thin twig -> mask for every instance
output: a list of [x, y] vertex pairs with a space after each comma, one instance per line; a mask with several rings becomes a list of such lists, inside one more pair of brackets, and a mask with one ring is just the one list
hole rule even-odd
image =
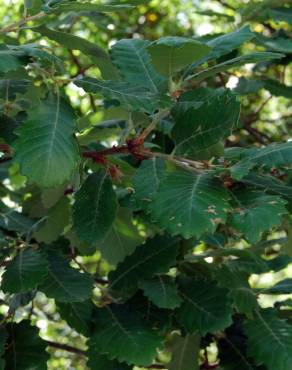
[[18, 29], [22, 26], [31, 21], [37, 20], [43, 18], [46, 14], [46, 13], [42, 11], [34, 15], [27, 17], [24, 18], [1, 29], [0, 28], [0, 33], [6, 33], [14, 31]]
[[76, 354], [80, 356], [86, 356], [86, 351], [80, 349], [72, 346], [55, 342], [47, 340], [45, 341], [48, 345], [49, 346], [58, 349], [64, 350], [68, 352], [70, 352]]

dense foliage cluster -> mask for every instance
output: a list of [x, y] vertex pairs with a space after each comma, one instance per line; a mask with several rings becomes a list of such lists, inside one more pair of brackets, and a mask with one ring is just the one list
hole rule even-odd
[[[292, 361], [292, 280], [287, 274], [292, 257], [292, 171], [291, 113], [288, 102], [291, 97], [292, 11], [287, 1], [218, 1], [219, 11], [198, 10], [195, 2], [188, 9], [201, 17], [219, 18], [218, 25], [225, 31], [199, 35], [189, 25], [191, 17], [179, 26], [170, 15], [181, 6], [174, 0], [163, 10], [157, 4], [135, 1], [117, 4], [61, 0], [25, 0], [22, 19], [15, 10], [7, 7], [7, 23], [1, 30], [0, 60], [1, 196], [0, 207], [1, 321], [0, 334], [1, 370], [56, 369], [125, 370], [147, 368], [177, 370], [217, 369], [222, 370], [290, 370]], [[269, 287], [256, 284], [258, 275], [279, 276]]]

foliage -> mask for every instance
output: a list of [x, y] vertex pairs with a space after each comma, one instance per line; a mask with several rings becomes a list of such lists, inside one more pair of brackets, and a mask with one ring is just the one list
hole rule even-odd
[[[288, 370], [292, 359], [291, 276], [285, 275], [291, 262], [292, 198], [291, 98], [292, 12], [287, 1], [251, 1], [246, 5], [236, 0], [197, 2], [128, 0], [120, 3], [60, 0], [27, 0], [13, 8], [3, 1], [5, 24], [0, 31], [0, 174], [1, 178], [0, 229], [1, 294], [0, 368], [20, 370], [36, 369], [105, 369], [120, 370], [141, 369], [197, 370], [201, 369], [242, 370]], [[255, 283], [263, 273], [277, 276], [275, 284], [264, 286]], [[203, 35], [198, 26], [207, 16], [214, 31]], [[280, 294], [287, 298], [284, 302], [277, 301]]]

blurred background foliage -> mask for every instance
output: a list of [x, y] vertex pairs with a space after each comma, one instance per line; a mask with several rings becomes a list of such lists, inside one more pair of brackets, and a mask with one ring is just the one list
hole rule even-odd
[[[251, 1], [245, 0], [158, 0], [146, 1], [133, 0], [125, 2], [135, 7], [113, 13], [102, 14], [95, 12], [68, 13], [45, 21], [46, 26], [60, 32], [69, 33], [83, 38], [106, 49], [122, 38], [142, 38], [153, 40], [165, 35], [186, 36], [207, 39], [213, 34], [231, 32], [241, 25], [250, 24], [253, 31], [259, 33], [256, 42], [245, 43], [242, 53], [255, 50], [284, 51], [288, 56], [277, 64], [266, 62], [259, 63], [255, 70], [254, 65], [248, 64], [231, 72], [220, 73], [211, 79], [214, 86], [224, 85], [237, 91], [242, 95], [242, 111], [240, 125], [229, 139], [230, 146], [237, 145], [241, 146], [266, 144], [270, 142], [291, 140], [292, 120], [292, 108], [291, 104], [292, 90], [292, 72], [290, 66], [292, 55], [292, 8], [285, 8], [286, 1], [278, 0]], [[65, 60], [65, 66], [57, 60], [48, 67], [37, 65], [30, 72], [36, 81], [42, 81], [44, 75], [48, 82], [51, 76], [63, 78], [71, 78], [88, 73], [92, 76], [98, 76], [100, 72], [93, 59], [78, 49], [78, 45], [69, 40], [66, 48], [54, 41], [39, 33], [40, 29], [24, 29], [18, 35], [13, 33], [1, 35], [2, 41], [11, 44], [40, 44]], [[43, 338], [86, 350], [86, 338], [72, 330], [56, 311], [55, 302], [39, 292], [32, 304], [25, 305], [25, 297], [14, 297], [12, 302], [8, 302], [2, 293], [0, 310], [2, 314], [14, 314], [16, 322], [25, 317], [30, 317], [39, 328]], [[122, 119], [126, 113], [114, 109], [104, 110], [100, 101], [84, 92], [72, 84], [67, 84], [66, 91], [73, 105], [79, 113], [79, 127], [84, 144], [98, 139], [113, 143], [121, 137], [121, 129], [107, 129], [103, 138], [100, 130], [95, 131], [93, 126], [102, 121], [118, 117]], [[0, 17], [4, 26], [20, 19], [24, 16], [37, 14], [45, 2], [41, 0], [0, 0]], [[82, 355], [51, 347], [48, 351], [53, 355], [49, 361], [49, 369], [86, 369], [86, 359]], [[286, 277], [292, 277], [292, 264], [276, 273], [268, 273], [251, 276], [251, 284], [255, 287], [264, 288], [272, 285]], [[76, 263], [81, 263], [88, 270], [96, 269], [97, 273], [103, 277], [111, 268], [97, 253], [90, 257], [77, 257]], [[11, 197], [7, 197], [6, 190], [4, 202], [11, 204], [15, 201], [24, 184], [24, 179], [18, 172], [17, 166], [9, 167]], [[288, 297], [262, 295], [260, 299], [263, 308], [272, 305], [275, 299], [280, 300]], [[141, 225], [137, 220], [141, 238], [151, 232], [142, 221]], [[18, 107], [26, 102], [16, 99], [8, 108], [17, 112], [22, 110]], [[29, 190], [27, 195], [26, 208], [33, 212], [34, 200], [29, 198]], [[272, 79], [286, 85], [283, 92], [283, 85], [272, 84], [262, 82], [263, 75], [266, 80]], [[216, 360], [216, 346], [209, 345], [209, 355]], [[223, 57], [222, 61], [236, 56], [237, 50]], [[46, 1], [46, 6], [53, 6], [58, 0]], [[203, 252], [206, 246], [202, 243], [196, 252]], [[167, 359], [167, 353], [161, 353], [161, 361]], [[270, 238], [284, 236], [280, 232]], [[0, 87], [0, 95], [3, 95], [3, 87]], [[272, 37], [268, 42], [266, 37]]]

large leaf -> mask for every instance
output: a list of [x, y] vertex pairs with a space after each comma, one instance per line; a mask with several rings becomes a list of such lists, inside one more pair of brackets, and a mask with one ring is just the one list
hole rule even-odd
[[130, 312], [122, 308], [113, 306], [109, 306], [98, 310], [96, 320], [96, 329], [90, 340], [90, 345], [93, 350], [101, 354], [104, 354], [111, 359], [116, 359], [131, 364], [146, 366], [151, 364], [155, 357], [157, 348], [161, 345], [161, 340], [156, 332], [146, 326], [146, 324], [137, 317], [134, 312]]
[[230, 221], [230, 225], [245, 236], [249, 242], [254, 243], [259, 242], [262, 232], [270, 230], [273, 226], [278, 226], [281, 222], [281, 217], [288, 212], [285, 207], [286, 201], [278, 196], [268, 195], [262, 192], [246, 190], [234, 194], [234, 206], [236, 207]]
[[240, 104], [235, 94], [229, 91], [219, 90], [218, 94], [210, 93], [210, 98], [204, 97], [203, 103], [198, 107], [197, 102], [192, 106], [189, 104], [177, 104], [172, 111], [175, 122], [171, 135], [175, 142], [176, 146], [175, 151], [179, 154], [189, 156], [194, 155], [199, 150], [205, 149], [217, 143], [223, 138], [230, 135], [232, 128], [238, 121], [240, 110]]
[[75, 202], [73, 208], [73, 216], [74, 230], [79, 238], [84, 241], [93, 244], [103, 239], [111, 227], [114, 221], [117, 209], [117, 202], [115, 193], [112, 186], [111, 180], [105, 171], [98, 171], [100, 172], [89, 175], [75, 196]]
[[46, 218], [44, 222], [37, 229], [34, 233], [34, 236], [38, 242], [43, 242], [48, 244], [56, 240], [62, 233], [65, 227], [69, 224], [70, 214], [70, 202], [68, 198], [64, 197], [54, 206], [50, 209]]
[[112, 265], [116, 265], [124, 260], [126, 256], [131, 254], [140, 243], [141, 245], [143, 238], [139, 235], [137, 227], [133, 225], [131, 212], [125, 208], [121, 208], [118, 212], [117, 216], [110, 230], [106, 235], [101, 241], [97, 243], [97, 249], [101, 252], [103, 257]]
[[183, 337], [175, 334], [172, 344], [172, 358], [170, 363], [168, 367], [169, 370], [199, 370], [199, 363], [200, 337], [198, 334], [188, 334]]
[[153, 220], [157, 222], [160, 227], [167, 230], [173, 235], [179, 234], [186, 238], [194, 236], [199, 238], [205, 233], [210, 233], [214, 232], [218, 224], [225, 222], [229, 205], [227, 201], [228, 195], [223, 187], [213, 174], [208, 172], [200, 173], [191, 172], [186, 170], [176, 170], [166, 175], [160, 184], [157, 192], [151, 205], [151, 215]]
[[67, 322], [70, 327], [74, 328], [77, 332], [82, 334], [86, 336], [90, 336], [91, 320], [92, 313], [94, 306], [90, 300], [86, 300], [86, 301], [74, 303], [65, 303], [57, 302], [57, 309], [63, 319]]
[[140, 86], [134, 86], [126, 82], [102, 81], [94, 78], [88, 77], [84, 77], [84, 78], [73, 81], [77, 86], [81, 87], [86, 91], [90, 93], [101, 94], [108, 99], [113, 99], [119, 101], [121, 105], [125, 105], [127, 108], [131, 108], [135, 111], [144, 111], [150, 113], [157, 108], [160, 103], [159, 98], [145, 88]]
[[50, 94], [47, 98], [41, 101], [41, 103], [29, 111], [28, 118], [18, 131], [19, 136], [14, 145], [15, 149], [15, 159], [20, 165], [21, 173], [29, 178], [29, 182], [34, 182], [42, 187], [53, 187], [62, 183], [69, 179], [78, 162], [78, 154], [77, 145], [73, 136], [74, 128], [75, 116], [72, 109], [68, 103], [58, 95], [54, 95]]
[[91, 56], [97, 65], [99, 67], [104, 78], [109, 79], [114, 79], [117, 77], [117, 73], [111, 62], [109, 55], [105, 50], [93, 43], [85, 39], [78, 36], [73, 35], [69, 33], [61, 32], [48, 28], [43, 25], [33, 29], [34, 31], [38, 32], [42, 35], [48, 37], [48, 38], [57, 42], [61, 45], [69, 49], [80, 50], [83, 54]]
[[285, 56], [282, 54], [270, 52], [255, 52], [236, 57], [203, 70], [192, 75], [188, 76], [186, 80], [191, 80], [194, 82], [199, 82], [218, 73], [223, 72], [232, 68], [239, 67], [244, 65], [248, 63], [254, 63], [273, 60], [282, 58]]
[[208, 332], [213, 332], [223, 330], [231, 324], [232, 307], [228, 289], [218, 287], [215, 282], [209, 282], [202, 280], [194, 280], [188, 279], [181, 282], [180, 292], [184, 301], [181, 306], [177, 310], [177, 318], [190, 334], [199, 331], [203, 336]]
[[31, 326], [28, 321], [23, 321], [18, 324], [14, 323], [9, 325], [8, 330], [10, 337], [9, 341], [7, 343], [7, 348], [5, 353], [6, 369], [13, 370], [26, 370], [30, 369], [47, 370], [47, 362], [50, 357], [46, 351], [47, 343], [40, 338], [38, 328]]
[[158, 189], [159, 184], [165, 175], [165, 164], [163, 160], [156, 158], [143, 161], [140, 166], [137, 170], [134, 176], [133, 180], [134, 192], [133, 196], [138, 206], [140, 206], [147, 211]]
[[41, 251], [32, 249], [31, 247], [26, 249], [20, 250], [16, 257], [11, 261], [7, 267], [5, 272], [2, 278], [1, 288], [4, 292], [15, 293], [21, 293], [26, 292], [35, 288], [38, 284], [42, 282], [46, 276], [48, 272], [48, 263], [45, 256]]
[[244, 157], [240, 161], [231, 167], [231, 171], [232, 177], [236, 179], [240, 179], [248, 174], [253, 167], [257, 166], [277, 167], [283, 165], [288, 165], [292, 163], [292, 145], [291, 141], [286, 143], [281, 143], [273, 144], [269, 145], [264, 148], [256, 149], [255, 148], [249, 149], [244, 149], [242, 152], [241, 157]]
[[61, 302], [81, 302], [88, 299], [91, 295], [91, 292], [93, 288], [93, 279], [88, 273], [81, 273], [77, 270], [71, 267], [66, 260], [65, 260], [55, 252], [50, 252], [48, 256], [49, 264], [48, 274], [46, 278], [39, 288], [43, 292], [50, 298], [53, 298]]
[[158, 93], [166, 80], [156, 72], [151, 63], [150, 57], [146, 48], [150, 44], [147, 41], [139, 39], [125, 39], [117, 42], [111, 49], [111, 54], [113, 62], [120, 72], [123, 78], [128, 82], [133, 85], [143, 86], [153, 93]]
[[284, 321], [279, 319], [276, 312], [270, 308], [266, 310], [256, 311], [254, 319], [246, 322], [244, 326], [245, 331], [248, 337], [247, 341], [248, 345], [248, 354], [253, 357], [258, 365], [265, 365], [268, 370], [286, 370], [290, 367], [292, 359], [292, 326]]
[[153, 304], [160, 308], [173, 309], [177, 307], [181, 304], [182, 300], [180, 296], [176, 285], [174, 281], [168, 276], [161, 276], [159, 275], [151, 280], [146, 280], [141, 282], [139, 286], [143, 291], [144, 295], [151, 300]]
[[118, 265], [117, 269], [109, 274], [110, 288], [122, 294], [132, 295], [138, 288], [139, 281], [151, 278], [156, 273], [161, 273], [168, 272], [169, 268], [175, 263], [178, 247], [177, 240], [166, 236], [157, 236], [154, 238], [149, 240], [144, 244], [138, 247], [133, 254], [125, 258], [123, 262]]
[[174, 73], [179, 71], [191, 63], [205, 56], [211, 50], [209, 46], [201, 43], [190, 38], [168, 36], [170, 37], [164, 37], [150, 44], [148, 48], [153, 63], [156, 69], [163, 75], [170, 76]]

